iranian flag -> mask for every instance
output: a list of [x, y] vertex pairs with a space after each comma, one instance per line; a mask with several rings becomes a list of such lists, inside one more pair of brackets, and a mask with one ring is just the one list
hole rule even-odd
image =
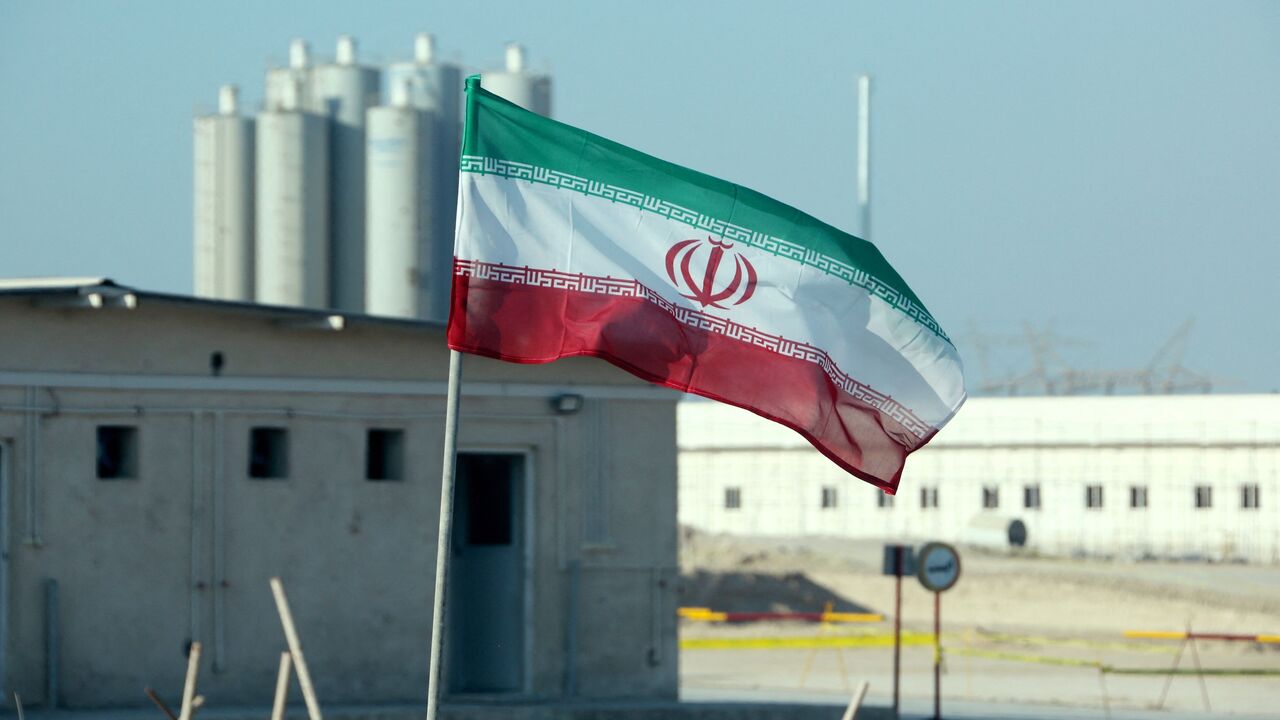
[[955, 414], [965, 399], [961, 362], [951, 341], [925, 306], [873, 245], [752, 190], [687, 169], [525, 110], [481, 88], [478, 78], [469, 78], [448, 341], [452, 349], [520, 363], [544, 363], [571, 356], [596, 356], [648, 381], [744, 408], [795, 430], [841, 468], [891, 493], [897, 488], [907, 455], [923, 446]]

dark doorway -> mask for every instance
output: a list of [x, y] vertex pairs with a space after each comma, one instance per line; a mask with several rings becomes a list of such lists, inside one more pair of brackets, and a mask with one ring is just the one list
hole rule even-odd
[[446, 642], [448, 691], [455, 694], [521, 692], [524, 688], [526, 592], [525, 565], [525, 455], [511, 453], [462, 453], [458, 454]]

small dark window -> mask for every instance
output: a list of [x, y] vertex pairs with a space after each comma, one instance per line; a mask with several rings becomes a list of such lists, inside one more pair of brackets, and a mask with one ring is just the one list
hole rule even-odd
[[826, 509], [836, 508], [838, 505], [838, 496], [836, 487], [827, 486], [822, 488], [821, 497], [821, 508]]
[[1103, 506], [1103, 487], [1100, 485], [1088, 485], [1085, 489], [1085, 502], [1086, 508], [1093, 509], [1101, 509]]
[[1024, 508], [1029, 509], [1039, 509], [1041, 506], [1040, 484], [1024, 485]]
[[1146, 486], [1130, 486], [1130, 507], [1134, 509], [1139, 509], [1148, 507], [1148, 490]]
[[396, 429], [370, 429], [367, 436], [366, 453], [366, 479], [376, 481], [397, 481], [404, 479], [404, 431]]
[[876, 492], [877, 498], [877, 506], [880, 508], [887, 508], [891, 509], [894, 505], [895, 496], [889, 494], [885, 492], [877, 490]]
[[288, 434], [286, 428], [272, 427], [253, 427], [250, 432], [249, 473], [250, 478], [269, 479], [283, 479], [288, 477], [289, 468], [288, 457]]
[[1207, 509], [1212, 507], [1212, 487], [1207, 485], [1198, 485], [1195, 489], [1195, 507], [1198, 509]]
[[730, 487], [725, 488], [724, 505], [725, 509], [733, 510], [740, 509], [741, 505], [741, 489], [737, 487]]
[[982, 490], [982, 507], [985, 509], [995, 509], [999, 507], [999, 494], [998, 487], [994, 486], [984, 486]]
[[937, 487], [921, 487], [921, 508], [938, 508], [938, 491]]
[[1258, 484], [1246, 484], [1241, 486], [1241, 507], [1245, 509], [1256, 509], [1260, 507], [1260, 490]]
[[96, 475], [98, 479], [132, 479], [138, 477], [138, 432], [135, 426], [113, 426], [105, 425], [97, 427], [97, 442]]

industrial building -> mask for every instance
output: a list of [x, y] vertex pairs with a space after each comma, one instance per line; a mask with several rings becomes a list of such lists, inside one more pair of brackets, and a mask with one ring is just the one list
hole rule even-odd
[[679, 522], [705, 531], [750, 535], [820, 534], [853, 538], [937, 540], [1051, 554], [1278, 563], [1280, 554], [1280, 394], [1261, 395], [1165, 395], [972, 398], [927, 447], [909, 457], [898, 494], [893, 497], [841, 472], [794, 433], [737, 408], [703, 401], [682, 401], [679, 411]]
[[[441, 324], [142, 292], [100, 279], [0, 282], [0, 584], [0, 691], [31, 706], [92, 708], [148, 705], [143, 687], [154, 687], [174, 702], [183, 682], [188, 642], [200, 641], [205, 649], [199, 689], [211, 706], [268, 706], [285, 641], [268, 586], [270, 576], [282, 577], [321, 703], [420, 703], [425, 698], [437, 529], [447, 351]], [[675, 392], [641, 382], [606, 363], [580, 358], [534, 368], [468, 356], [463, 372], [458, 489], [446, 655], [447, 702], [538, 703], [677, 697]]]
[[[262, 108], [253, 118], [243, 115], [237, 87], [221, 87], [217, 112], [194, 120], [194, 283], [196, 296], [437, 321], [447, 318], [451, 273], [462, 118], [463, 67], [438, 59], [434, 35], [416, 35], [412, 60], [390, 63], [385, 70], [359, 63], [355, 38], [340, 36], [332, 62], [315, 62], [306, 40], [292, 41], [287, 65], [267, 70]], [[484, 87], [537, 113], [551, 114], [551, 78], [528, 70], [524, 48], [513, 43], [506, 48], [504, 68], [482, 74]]]

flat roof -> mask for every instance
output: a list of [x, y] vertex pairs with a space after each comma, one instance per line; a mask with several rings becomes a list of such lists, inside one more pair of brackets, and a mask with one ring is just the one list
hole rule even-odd
[[443, 332], [446, 324], [441, 322], [349, 312], [335, 309], [298, 307], [226, 300], [173, 293], [151, 291], [120, 284], [107, 277], [44, 277], [0, 279], [0, 297], [40, 297], [63, 296], [69, 299], [84, 298], [86, 307], [94, 307], [92, 298], [96, 297], [99, 303], [127, 304], [129, 308], [148, 301], [188, 305], [212, 310], [247, 314], [269, 319], [310, 320], [339, 329], [348, 325], [378, 325]]

